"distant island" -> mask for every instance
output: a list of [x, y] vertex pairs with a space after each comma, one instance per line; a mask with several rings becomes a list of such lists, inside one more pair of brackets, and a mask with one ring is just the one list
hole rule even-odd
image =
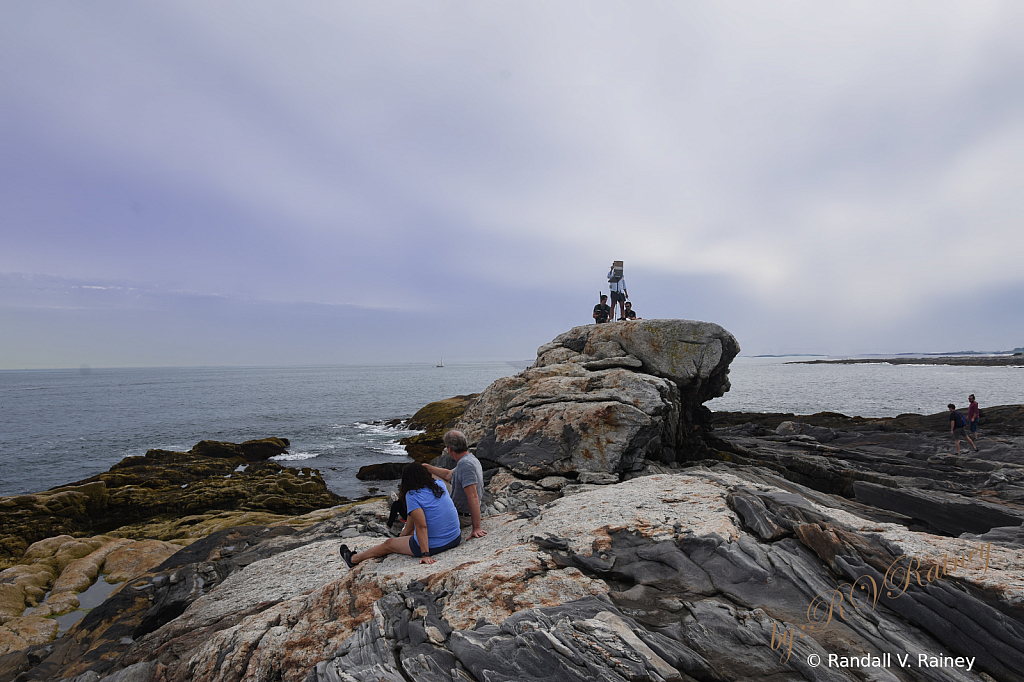
[[857, 358], [826, 360], [819, 359], [813, 360], [794, 361], [786, 364], [878, 364], [937, 365], [982, 366], [1024, 366], [1024, 352], [1017, 351], [1010, 355], [994, 355], [964, 354], [935, 356], [931, 355], [910, 357], [904, 356], [897, 357]]
[[760, 358], [771, 358], [794, 357], [830, 357], [825, 354], [797, 353], [792, 353], [790, 354], [763, 354], [751, 356], [749, 357]]
[[938, 356], [950, 356], [973, 355], [1021, 355], [1024, 351], [1024, 347], [1020, 347], [1012, 350], [1002, 351], [977, 351], [973, 350], [935, 353], [899, 353], [898, 356], [909, 355]]

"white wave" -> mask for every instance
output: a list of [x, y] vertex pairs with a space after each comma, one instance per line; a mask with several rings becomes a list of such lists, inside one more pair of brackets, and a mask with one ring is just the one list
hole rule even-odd
[[296, 461], [310, 459], [318, 457], [320, 453], [310, 453], [297, 452], [293, 453], [286, 453], [269, 458], [275, 461]]
[[356, 422], [353, 426], [358, 429], [369, 432], [374, 435], [386, 435], [392, 437], [405, 437], [425, 433], [421, 430], [404, 428], [397, 426], [392, 426], [385, 423], [374, 423]]
[[399, 456], [407, 456], [407, 452], [404, 446], [396, 442], [391, 442], [380, 444], [367, 446], [370, 450], [384, 454]]

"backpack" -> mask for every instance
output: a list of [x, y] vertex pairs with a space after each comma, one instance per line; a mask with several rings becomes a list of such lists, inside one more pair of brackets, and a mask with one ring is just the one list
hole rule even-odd
[[954, 424], [956, 428], [963, 428], [966, 424], [966, 420], [964, 416], [958, 411], [953, 411], [954, 419]]

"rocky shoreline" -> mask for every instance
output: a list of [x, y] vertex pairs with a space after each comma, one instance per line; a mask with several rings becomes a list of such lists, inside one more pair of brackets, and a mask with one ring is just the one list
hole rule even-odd
[[[343, 502], [330, 496], [315, 470], [287, 470], [252, 453], [288, 443], [198, 445], [193, 451], [127, 459], [103, 475], [42, 494], [0, 500], [8, 567], [0, 575], [0, 679], [105, 682], [192, 680], [698, 680], [702, 682], [776, 676], [788, 680], [1024, 680], [1024, 405], [986, 408], [978, 455], [954, 456], [944, 413], [867, 419], [823, 412], [815, 415], [711, 413], [702, 403], [729, 390], [728, 366], [740, 347], [728, 332], [714, 324], [675, 320], [650, 320], [629, 324], [579, 326], [541, 347], [531, 368], [490, 385], [480, 396], [460, 396], [426, 406], [416, 421], [426, 432], [409, 440], [410, 456], [425, 461], [439, 454], [438, 436], [453, 425], [465, 430], [485, 468], [485, 538], [469, 540], [428, 566], [397, 555], [346, 570], [336, 556], [340, 541], [361, 549], [388, 537], [386, 499]], [[99, 580], [118, 581], [121, 587], [59, 637], [55, 614], [75, 608], [78, 597]]]
[[237, 444], [203, 440], [186, 453], [150, 449], [143, 457], [127, 457], [102, 474], [33, 495], [0, 497], [0, 566], [5, 566], [24, 553], [32, 542], [60, 535], [99, 535], [116, 532], [129, 537], [152, 537], [169, 540], [188, 535], [183, 529], [201, 522], [203, 516], [212, 512], [259, 513], [292, 516], [339, 504], [342, 499], [328, 490], [319, 472], [310, 468], [292, 469], [268, 460], [287, 451], [288, 439], [270, 438]]

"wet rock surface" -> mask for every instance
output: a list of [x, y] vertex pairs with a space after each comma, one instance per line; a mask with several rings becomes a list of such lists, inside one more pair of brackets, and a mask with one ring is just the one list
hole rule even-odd
[[290, 469], [264, 459], [286, 451], [287, 439], [270, 438], [239, 444], [203, 441], [186, 453], [150, 449], [145, 456], [126, 458], [104, 473], [75, 483], [38, 494], [0, 498], [0, 558], [7, 566], [37, 540], [64, 534], [102, 534], [129, 524], [205, 513], [214, 510], [258, 511], [294, 515], [338, 504], [342, 499], [329, 491], [319, 473], [311, 469]]
[[59, 624], [53, 617], [78, 610], [82, 605], [78, 597], [99, 580], [110, 583], [122, 583], [150, 570], [178, 551], [181, 546], [155, 540], [136, 541], [103, 536], [85, 539], [57, 536], [33, 544], [27, 551], [19, 564], [0, 572], [0, 654], [6, 654], [29, 646], [49, 643], [58, 632]]

